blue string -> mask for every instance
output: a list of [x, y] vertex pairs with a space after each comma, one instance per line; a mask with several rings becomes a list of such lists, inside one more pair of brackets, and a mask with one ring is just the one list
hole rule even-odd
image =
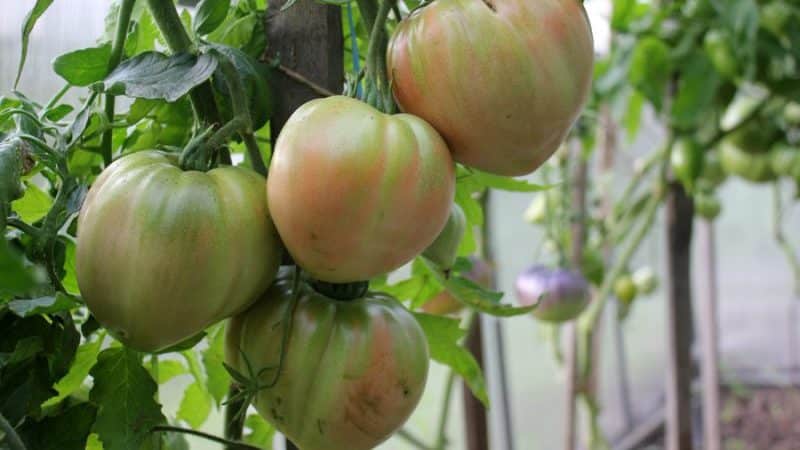
[[[347, 2], [347, 9], [348, 23], [350, 35], [353, 65], [353, 70], [356, 77], [358, 77], [360, 73], [360, 55], [358, 46], [357, 35], [354, 22], [352, 7], [352, 2]], [[357, 95], [360, 99], [362, 95], [362, 90], [360, 81], [358, 81], [356, 88]]]

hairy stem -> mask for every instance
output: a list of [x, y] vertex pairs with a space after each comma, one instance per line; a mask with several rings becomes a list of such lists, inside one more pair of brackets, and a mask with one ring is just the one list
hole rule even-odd
[[[130, 22], [132, 10], [136, 0], [122, 0], [117, 21], [117, 27], [111, 51], [108, 68], [109, 73], [115, 69], [121, 62], [123, 55], [127, 33]], [[112, 162], [112, 129], [108, 128], [103, 134], [100, 147], [105, 166], [107, 166]], [[113, 124], [115, 112], [115, 95], [107, 94], [105, 100], [105, 112], [108, 122]]]
[[0, 414], [0, 429], [4, 434], [4, 440], [8, 445], [11, 450], [27, 450], [26, 447], [15, 430], [2, 414]]
[[[241, 395], [241, 389], [236, 383], [232, 382], [229, 388], [228, 398], [233, 400], [228, 402], [225, 406], [225, 419], [224, 428], [225, 438], [230, 440], [237, 441], [241, 440], [243, 435], [243, 430], [246, 414], [239, 413], [245, 408], [246, 397]], [[228, 446], [225, 450], [236, 450], [236, 446]]]
[[455, 371], [449, 370], [445, 387], [444, 397], [442, 403], [442, 408], [439, 419], [438, 429], [436, 443], [434, 449], [437, 450], [444, 450], [447, 442], [447, 436], [446, 429], [449, 415], [451, 399], [455, 380]]
[[[193, 52], [197, 49], [185, 29], [175, 6], [173, 0], [147, 0], [148, 5], [155, 22], [172, 53], [187, 52]], [[206, 125], [218, 124], [220, 119], [210, 82], [207, 81], [191, 90], [189, 95], [194, 110], [199, 120]], [[224, 147], [220, 152], [220, 161], [225, 164], [231, 164], [229, 151]]]
[[430, 450], [430, 448], [420, 439], [414, 435], [409, 431], [405, 429], [401, 429], [396, 432], [397, 436], [401, 438], [420, 450]]
[[173, 432], [187, 434], [203, 438], [207, 440], [228, 446], [229, 449], [242, 450], [262, 450], [258, 447], [254, 446], [245, 443], [233, 441], [207, 433], [191, 429], [165, 425], [159, 425], [152, 428], [150, 431], [154, 433], [159, 432]]

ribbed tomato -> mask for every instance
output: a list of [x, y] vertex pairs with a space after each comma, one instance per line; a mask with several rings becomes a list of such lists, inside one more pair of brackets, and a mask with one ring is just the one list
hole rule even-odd
[[268, 210], [263, 177], [247, 169], [232, 167], [217, 168], [208, 172], [184, 171], [178, 167], [177, 156], [156, 151], [145, 151], [123, 157], [112, 164], [99, 176], [87, 195], [79, 216], [76, 261], [80, 291], [92, 313], [113, 335], [131, 347], [143, 351], [157, 351], [197, 334], [206, 327], [241, 311], [258, 298], [274, 279], [280, 259], [280, 244]]
[[260, 414], [303, 450], [365, 450], [373, 448], [385, 440], [404, 423], [416, 406], [424, 390], [429, 364], [426, 337], [413, 316], [396, 300], [384, 294], [370, 293], [354, 300], [340, 301], [324, 296], [302, 281], [295, 304], [291, 278], [281, 277], [252, 308], [232, 319], [228, 325], [226, 339], [226, 362], [242, 374], [248, 374], [248, 363], [255, 373], [261, 372], [260, 383], [266, 385], [272, 382], [281, 357], [281, 345], [289, 310], [293, 308], [291, 325], [280, 373], [275, 386], [262, 388], [255, 397], [254, 405]]
[[387, 65], [395, 97], [402, 110], [419, 116], [432, 124], [444, 137], [458, 162], [489, 172], [502, 175], [522, 175], [532, 172], [556, 151], [579, 114], [588, 96], [593, 72], [593, 40], [589, 22], [581, 2], [574, 0], [438, 0], [416, 10], [399, 24], [389, 44]]
[[433, 242], [447, 222], [455, 190], [455, 167], [445, 142], [431, 126], [419, 118], [407, 114], [387, 115], [358, 100], [341, 96], [312, 100], [302, 106], [289, 118], [277, 140], [267, 182], [270, 210], [278, 230], [288, 250], [298, 264], [317, 279], [337, 283], [365, 280], [397, 268], [411, 260]]

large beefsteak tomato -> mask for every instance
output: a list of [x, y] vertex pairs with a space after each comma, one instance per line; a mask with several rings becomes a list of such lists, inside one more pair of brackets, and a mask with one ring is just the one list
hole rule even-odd
[[[265, 293], [262, 299], [245, 312], [231, 319], [227, 328], [225, 353], [227, 364], [243, 374], [256, 373], [261, 388], [255, 396], [254, 405], [260, 414], [303, 450], [369, 450], [383, 442], [404, 423], [416, 406], [423, 392], [428, 372], [428, 349], [425, 335], [413, 316], [396, 300], [384, 294], [368, 293], [357, 299], [345, 301], [335, 300], [319, 293], [303, 281], [295, 294], [291, 277], [279, 276], [279, 280]], [[289, 316], [291, 320], [285, 349], [282, 344]], [[275, 371], [281, 370], [275, 382]]]
[[438, 0], [416, 10], [399, 24], [389, 44], [387, 65], [395, 98], [403, 111], [419, 116], [432, 124], [444, 137], [458, 162], [489, 172], [502, 175], [522, 175], [532, 172], [556, 151], [579, 114], [588, 96], [593, 72], [593, 39], [588, 19], [580, 0]]
[[311, 101], [298, 108], [287, 121], [277, 140], [267, 182], [270, 211], [283, 241], [296, 263], [319, 280], [337, 283], [360, 281], [394, 270], [414, 258], [434, 241], [447, 223], [455, 190], [455, 167], [444, 140], [428, 123], [409, 114], [387, 115], [360, 101], [342, 95]]
[[184, 171], [178, 167], [177, 156], [156, 151], [144, 151], [121, 158], [108, 167], [98, 178], [88, 193], [79, 217], [76, 263], [80, 291], [93, 315], [116, 337], [131, 347], [143, 351], [157, 351], [197, 334], [210, 325], [244, 310], [264, 292], [275, 277], [281, 257], [279, 240], [268, 210], [263, 177], [247, 169], [232, 167], [221, 167], [208, 172]]

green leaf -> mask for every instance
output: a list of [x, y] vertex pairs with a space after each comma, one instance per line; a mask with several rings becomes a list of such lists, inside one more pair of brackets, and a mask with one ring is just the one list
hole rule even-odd
[[0, 239], [0, 304], [3, 304], [3, 299], [7, 299], [19, 295], [23, 294], [36, 286], [37, 281], [33, 274], [23, 263], [22, 258], [13, 252], [7, 245], [4, 239]]
[[35, 223], [45, 217], [53, 204], [52, 198], [45, 192], [32, 183], [26, 182], [26, 189], [23, 197], [16, 201], [12, 202], [12, 208], [20, 217], [24, 222], [31, 223]]
[[224, 30], [218, 42], [235, 48], [239, 48], [243, 47], [251, 41], [256, 26], [258, 21], [258, 15], [254, 14], [249, 14], [234, 21]]
[[431, 358], [450, 367], [463, 378], [475, 396], [488, 408], [489, 402], [484, 377], [478, 364], [472, 354], [458, 343], [465, 336], [466, 332], [460, 328], [458, 319], [420, 313], [413, 313], [416, 319], [424, 331], [428, 341]]
[[68, 373], [52, 386], [59, 394], [49, 399], [42, 404], [43, 408], [56, 405], [69, 396], [80, 389], [84, 381], [88, 376], [91, 369], [95, 364], [102, 345], [102, 339], [97, 339], [92, 342], [86, 342], [79, 347]]
[[0, 142], [0, 229], [5, 230], [6, 220], [10, 213], [10, 203], [24, 195], [24, 187], [21, 182], [21, 178], [23, 170], [23, 152], [21, 141], [17, 139], [11, 139]]
[[88, 437], [86, 444], [85, 450], [104, 450], [102, 443], [99, 438], [99, 436], [95, 433], [91, 433]]
[[475, 177], [476, 181], [487, 187], [512, 192], [536, 192], [549, 189], [553, 186], [546, 186], [534, 184], [526, 180], [496, 175], [474, 170], [472, 176]]
[[93, 429], [99, 436], [105, 450], [124, 450], [139, 449], [149, 438], [153, 427], [166, 422], [160, 405], [153, 399], [158, 387], [148, 372], [142, 366], [137, 352], [123, 347], [108, 348], [99, 354], [97, 363], [91, 371], [95, 383], [90, 393], [91, 401], [98, 405], [98, 415]]
[[14, 84], [15, 90], [19, 83], [24, 66], [26, 61], [29, 42], [29, 37], [36, 23], [41, 16], [50, 6], [53, 2], [53, 0], [37, 0], [35, 4], [26, 17], [23, 23], [21, 35], [21, 51], [16, 78]]
[[210, 33], [220, 26], [227, 16], [230, 5], [230, 0], [204, 0], [198, 5], [195, 20], [195, 32], [199, 35], [206, 35]]
[[181, 401], [177, 414], [177, 418], [184, 421], [194, 428], [200, 428], [207, 419], [211, 411], [212, 399], [208, 391], [199, 383], [196, 381], [188, 386]]
[[660, 39], [653, 37], [647, 37], [638, 42], [632, 55], [629, 76], [629, 80], [653, 105], [656, 110], [661, 110], [667, 86], [671, 76], [672, 67], [669, 47]]
[[214, 399], [218, 407], [227, 393], [230, 382], [230, 376], [222, 364], [224, 360], [225, 330], [225, 326], [219, 325], [216, 330], [209, 332], [209, 347], [203, 352], [202, 361], [206, 374], [206, 386], [208, 391]]
[[65, 117], [72, 112], [75, 108], [71, 105], [65, 104], [60, 104], [49, 110], [45, 113], [45, 118], [53, 122], [57, 122]]
[[250, 431], [244, 435], [244, 442], [253, 445], [263, 448], [267, 448], [271, 447], [273, 439], [276, 430], [258, 414], [248, 415], [245, 421], [245, 426]]
[[677, 92], [671, 110], [671, 119], [675, 127], [684, 129], [697, 128], [709, 115], [721, 83], [721, 79], [703, 50], [695, 50], [686, 61], [682, 63], [682, 69]]
[[7, 305], [9, 310], [18, 316], [23, 318], [35, 315], [46, 314], [52, 314], [64, 311], [69, 311], [76, 308], [82, 304], [75, 298], [61, 292], [57, 292], [55, 296], [51, 296], [28, 299], [23, 299], [10, 301]]
[[[175, 360], [161, 359], [158, 363], [158, 376], [157, 380], [158, 384], [164, 384], [176, 377], [187, 373], [187, 367], [179, 361]], [[153, 377], [155, 378], [152, 365], [148, 362], [146, 363], [146, 367]]]
[[623, 122], [626, 132], [626, 136], [629, 142], [633, 141], [639, 131], [643, 115], [644, 97], [637, 90], [631, 90], [630, 95], [628, 98], [623, 118]]
[[97, 47], [93, 47], [77, 50], [58, 56], [53, 62], [53, 68], [55, 72], [73, 86], [87, 86], [93, 83], [103, 80], [108, 74], [110, 58], [111, 58], [111, 43], [106, 43]]
[[89, 403], [81, 403], [64, 410], [61, 414], [45, 418], [41, 421], [35, 422], [29, 418], [19, 431], [24, 442], [29, 449], [44, 450], [85, 450], [86, 441], [96, 417], [97, 409]]
[[181, 53], [169, 56], [156, 52], [145, 52], [120, 64], [104, 81], [92, 85], [92, 89], [98, 92], [104, 92], [116, 95], [125, 95], [136, 98], [162, 99], [172, 103], [186, 94], [193, 88], [209, 79], [216, 69], [218, 61], [213, 56], [205, 54], [197, 56], [186, 53]]
[[526, 314], [533, 310], [536, 306], [522, 307], [516, 307], [506, 304], [501, 303], [504, 293], [489, 291], [472, 281], [458, 275], [452, 275], [446, 278], [443, 274], [434, 268], [427, 262], [423, 260], [430, 272], [445, 289], [455, 298], [469, 307], [484, 313], [500, 317], [507, 317]]

